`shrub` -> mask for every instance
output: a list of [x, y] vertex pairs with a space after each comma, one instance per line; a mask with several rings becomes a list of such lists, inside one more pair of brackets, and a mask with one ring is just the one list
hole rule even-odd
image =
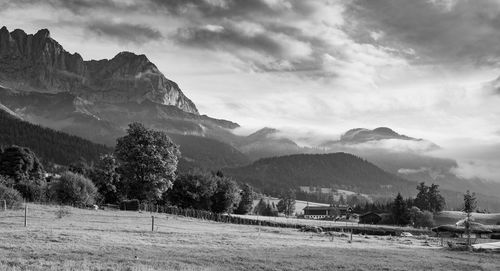
[[62, 204], [71, 204], [76, 206], [81, 207], [94, 204], [97, 193], [97, 189], [92, 181], [79, 174], [77, 174], [70, 172], [66, 172], [61, 175], [60, 179], [52, 184], [50, 188], [54, 199], [58, 202]]
[[131, 200], [125, 200], [120, 202], [120, 210], [134, 211], [138, 211], [139, 209], [140, 204], [139, 200], [135, 199]]
[[14, 188], [21, 193], [22, 197], [26, 199], [28, 201], [45, 201], [46, 197], [46, 183], [43, 181], [38, 181], [36, 182], [32, 181], [24, 180], [18, 183], [14, 184]]
[[5, 199], [7, 207], [7, 208], [12, 209], [16, 208], [20, 208], [22, 207], [23, 199], [20, 193], [16, 190], [12, 188], [7, 187], [1, 184], [0, 185], [0, 198], [1, 208], [3, 208], [3, 202]]
[[72, 215], [71, 214], [71, 213], [68, 207], [60, 206], [59, 211], [58, 209], [55, 213], [57, 218], [60, 219], [66, 216]]
[[425, 211], [423, 212], [417, 216], [417, 218], [415, 222], [415, 226], [418, 227], [425, 227], [429, 228], [433, 227], [435, 223], [433, 218], [433, 214], [429, 211]]
[[412, 222], [414, 227], [429, 227], [427, 228], [433, 227], [435, 223], [433, 218], [433, 214], [429, 211], [423, 211], [423, 212], [417, 207], [412, 207], [410, 210], [410, 218]]

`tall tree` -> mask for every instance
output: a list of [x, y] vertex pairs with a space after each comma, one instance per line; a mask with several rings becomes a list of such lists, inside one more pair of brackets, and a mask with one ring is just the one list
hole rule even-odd
[[425, 185], [425, 182], [421, 182], [417, 187], [418, 193], [416, 197], [414, 202], [415, 206], [419, 208], [421, 210], [430, 210], [429, 197], [428, 199], [429, 191], [429, 187]]
[[442, 211], [443, 210], [445, 205], [445, 201], [444, 197], [440, 194], [439, 189], [439, 185], [433, 184], [432, 183], [428, 190], [428, 194], [429, 204], [430, 209], [427, 211], [430, 211], [434, 213], [438, 213]]
[[425, 182], [421, 182], [417, 187], [418, 193], [414, 201], [414, 205], [423, 211], [426, 210], [435, 213], [437, 213], [443, 210], [446, 203], [444, 197], [440, 193], [439, 189], [439, 185], [433, 184], [430, 186], [425, 185]]
[[264, 214], [266, 210], [267, 205], [264, 199], [262, 198], [261, 198], [258, 203], [254, 209], [254, 213], [258, 215], [264, 215]]
[[39, 180], [43, 178], [43, 167], [39, 160], [34, 152], [27, 148], [16, 146], [6, 148], [1, 154], [0, 159], [0, 174], [9, 177], [13, 179], [17, 182], [24, 180]]
[[168, 191], [168, 200], [172, 204], [182, 208], [191, 208], [205, 210], [212, 210], [212, 198], [217, 188], [217, 183], [215, 178], [210, 174], [201, 171], [199, 172], [192, 172], [178, 176], [171, 190]]
[[288, 216], [294, 215], [296, 199], [294, 190], [290, 189], [283, 193], [278, 203], [277, 207], [278, 211], [283, 213]]
[[465, 231], [467, 238], [467, 245], [469, 249], [471, 245], [471, 229], [470, 225], [472, 213], [476, 208], [477, 206], [477, 200], [475, 194], [476, 193], [471, 193], [468, 189], [467, 191], [464, 195], [464, 204], [463, 211], [466, 215], [465, 226]]
[[252, 208], [253, 204], [254, 193], [252, 188], [249, 184], [245, 184], [241, 192], [241, 199], [238, 205], [238, 207], [235, 211], [236, 214], [246, 214], [250, 212]]
[[392, 209], [392, 214], [394, 221], [395, 225], [407, 225], [409, 221], [408, 214], [408, 213], [405, 202], [401, 194], [399, 192], [394, 201]]
[[41, 200], [45, 199], [45, 180], [43, 176], [43, 167], [35, 153], [28, 148], [13, 146], [5, 149], [0, 157], [0, 175], [4, 175], [12, 180], [10, 184], [13, 188], [19, 191], [25, 199], [30, 201]]
[[120, 164], [118, 171], [122, 176], [124, 182], [126, 195], [130, 198], [136, 198], [140, 200], [144, 200], [155, 201], [161, 198], [162, 194], [170, 188], [175, 178], [175, 173], [177, 166], [180, 153], [177, 147], [164, 132], [147, 129], [141, 123], [131, 123], [127, 131], [127, 135], [118, 139], [115, 151], [115, 155]]
[[104, 203], [116, 203], [120, 200], [119, 190], [121, 185], [120, 182], [120, 176], [117, 172], [118, 164], [114, 156], [110, 154], [106, 154], [101, 156], [99, 161], [95, 167], [90, 173], [91, 180], [93, 181], [96, 186], [101, 197]]
[[214, 178], [216, 179], [217, 187], [212, 197], [212, 211], [216, 213], [222, 213], [226, 212], [231, 213], [237, 206], [240, 200], [239, 190], [237, 184], [231, 179], [227, 177], [222, 177], [219, 175], [215, 175]]

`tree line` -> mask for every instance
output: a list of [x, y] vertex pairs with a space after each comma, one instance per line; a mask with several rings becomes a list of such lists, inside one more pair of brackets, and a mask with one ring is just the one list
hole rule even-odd
[[46, 167], [50, 167], [52, 164], [67, 165], [83, 160], [89, 163], [97, 161], [102, 154], [111, 153], [112, 149], [104, 145], [94, 143], [79, 137], [56, 131], [49, 128], [45, 128], [16, 118], [4, 111], [0, 109], [0, 147], [6, 148], [13, 145], [26, 147], [35, 152]]
[[127, 130], [127, 134], [118, 139], [113, 153], [101, 155], [97, 162], [90, 165], [84, 162], [73, 163], [59, 176], [44, 178], [43, 166], [33, 151], [25, 147], [12, 146], [0, 151], [0, 197], [4, 197], [8, 194], [10, 198], [24, 198], [31, 201], [56, 201], [63, 204], [72, 204], [78, 206], [84, 206], [100, 203], [118, 204], [122, 201], [134, 199], [143, 202], [174, 205], [184, 208], [193, 208], [220, 213], [228, 212], [247, 213], [252, 207], [254, 195], [253, 189], [248, 185], [239, 186], [233, 179], [224, 176], [222, 172], [209, 172], [195, 171], [178, 175], [177, 169], [180, 153], [179, 149], [164, 132], [148, 129], [139, 123], [132, 123]]

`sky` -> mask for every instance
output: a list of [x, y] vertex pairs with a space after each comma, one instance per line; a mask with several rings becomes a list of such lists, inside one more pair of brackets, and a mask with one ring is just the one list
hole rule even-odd
[[80, 53], [85, 60], [110, 58], [123, 50], [145, 55], [170, 79], [177, 82], [186, 95], [193, 100], [202, 114], [238, 122], [244, 132], [264, 127], [275, 127], [298, 137], [311, 136], [334, 139], [347, 130], [358, 127], [374, 128], [386, 126], [406, 135], [429, 140], [443, 147], [445, 154], [457, 158], [463, 166], [463, 174], [475, 175], [479, 171], [492, 180], [500, 176], [500, 92], [500, 45], [500, 1], [492, 0], [175, 0], [0, 0], [0, 23], [12, 31], [18, 27], [31, 34], [42, 28], [49, 29], [52, 37], [68, 51]]

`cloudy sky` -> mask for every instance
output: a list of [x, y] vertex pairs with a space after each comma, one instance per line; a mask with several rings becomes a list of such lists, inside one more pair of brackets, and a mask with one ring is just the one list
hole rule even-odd
[[0, 23], [11, 29], [20, 28], [32, 33], [41, 28], [49, 28], [52, 36], [71, 52], [78, 52], [86, 59], [109, 58], [124, 50], [146, 54], [168, 78], [177, 82], [183, 90], [197, 105], [201, 113], [238, 122], [247, 130], [267, 126], [280, 128], [286, 131], [334, 137], [351, 128], [387, 126], [410, 136], [428, 139], [444, 147], [452, 155], [467, 163], [481, 161], [500, 169], [500, 122], [500, 82], [495, 81], [500, 75], [500, 1], [492, 0], [177, 0], [0, 0]]

